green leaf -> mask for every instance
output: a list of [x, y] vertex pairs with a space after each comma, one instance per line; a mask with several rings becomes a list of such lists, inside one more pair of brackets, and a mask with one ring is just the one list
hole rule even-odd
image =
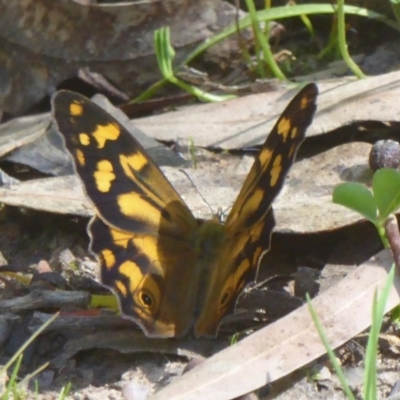
[[333, 203], [339, 204], [355, 211], [369, 220], [374, 223], [377, 221], [377, 206], [373, 195], [369, 189], [359, 183], [349, 182], [338, 185], [334, 190], [333, 195]]
[[400, 0], [390, 0], [390, 1], [392, 8], [394, 14], [397, 22], [398, 26], [400, 26]]
[[385, 220], [390, 214], [395, 212], [400, 206], [400, 172], [392, 169], [383, 168], [375, 172], [372, 182], [372, 187], [375, 199], [379, 212], [379, 218], [381, 221]]
[[397, 305], [390, 313], [390, 319], [393, 324], [394, 324], [396, 329], [398, 329], [400, 325], [400, 305]]

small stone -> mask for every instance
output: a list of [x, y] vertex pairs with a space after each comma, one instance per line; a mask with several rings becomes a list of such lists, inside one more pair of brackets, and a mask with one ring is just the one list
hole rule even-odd
[[133, 380], [132, 380], [125, 385], [122, 390], [122, 393], [124, 400], [146, 400], [152, 393], [152, 389], [151, 391], [150, 387], [144, 385]]
[[400, 164], [400, 145], [398, 142], [391, 140], [378, 140], [372, 147], [369, 157], [369, 163], [371, 170], [375, 171], [381, 168], [390, 168], [397, 169]]

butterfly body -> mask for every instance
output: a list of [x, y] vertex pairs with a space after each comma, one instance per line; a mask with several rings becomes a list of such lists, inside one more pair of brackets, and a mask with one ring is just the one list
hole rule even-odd
[[89, 224], [88, 231], [91, 239], [90, 250], [99, 257], [101, 281], [115, 292], [118, 297], [122, 314], [135, 320], [148, 336], [161, 337], [183, 336], [192, 328], [196, 336], [215, 336], [223, 316], [234, 309], [237, 297], [247, 283], [254, 281], [261, 255], [269, 249], [270, 237], [275, 223], [271, 206], [273, 200], [282, 187], [284, 179], [315, 112], [316, 86], [312, 84], [305, 87], [292, 101], [279, 119], [260, 152], [225, 222], [216, 216], [209, 220], [197, 220], [184, 202], [143, 148], [120, 124], [99, 107], [81, 95], [65, 91], [57, 92], [52, 101], [54, 118], [64, 142], [74, 161], [75, 169], [83, 184], [86, 193], [95, 208], [95, 216]]

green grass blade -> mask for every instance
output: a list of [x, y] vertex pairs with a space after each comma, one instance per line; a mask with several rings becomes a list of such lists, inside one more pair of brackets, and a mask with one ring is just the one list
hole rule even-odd
[[23, 386], [29, 382], [32, 378], [48, 367], [49, 363], [50, 362], [47, 362], [42, 365], [29, 374], [26, 375], [23, 380], [21, 380], [18, 384], [18, 386]]
[[71, 387], [71, 383], [69, 382], [68, 384], [63, 387], [59, 394], [58, 399], [59, 400], [65, 400], [67, 397], [70, 391]]
[[[255, 8], [253, 0], [246, 0], [246, 5], [249, 11], [250, 16], [252, 23], [253, 30], [255, 35], [256, 41], [258, 43], [262, 50], [264, 58], [260, 63], [261, 76], [263, 77], [266, 75], [264, 71], [264, 65], [262, 65], [262, 61], [267, 65], [268, 65], [275, 77], [280, 80], [287, 80], [287, 79], [277, 64], [273, 55], [267, 38], [260, 28], [259, 22], [257, 17], [257, 13]], [[257, 53], [257, 60], [259, 56]], [[267, 12], [271, 10], [269, 9]]]
[[[257, 11], [257, 18], [259, 22], [284, 19], [289, 18], [298, 17], [305, 14], [307, 15], [332, 14], [336, 12], [335, 8], [328, 4], [305, 4], [288, 7], [286, 6], [276, 7], [266, 10]], [[219, 33], [215, 35], [208, 40], [201, 44], [184, 60], [184, 66], [203, 52], [212, 46], [220, 42], [230, 36], [236, 33], [238, 28], [241, 30], [251, 26], [252, 21], [249, 15], [240, 20], [238, 24], [232, 24]], [[353, 6], [345, 5], [343, 9], [345, 14], [354, 15], [380, 21], [394, 29], [400, 31], [395, 22], [391, 20], [384, 15], [369, 10], [365, 8]]]
[[315, 32], [312, 24], [310, 19], [309, 19], [307, 15], [303, 14], [304, 15], [300, 15], [300, 18], [308, 31], [313, 38], [315, 36]]
[[348, 47], [346, 39], [345, 15], [344, 8], [344, 0], [338, 0], [337, 3], [338, 8], [337, 12], [338, 18], [338, 42], [340, 51], [343, 59], [347, 65], [358, 78], [365, 78], [366, 76], [354, 61], [351, 57], [348, 51]]
[[364, 399], [367, 400], [372, 398], [370, 397], [376, 395], [376, 369], [377, 347], [377, 343], [376, 332], [378, 321], [376, 321], [376, 316], [377, 294], [375, 291], [374, 295], [372, 309], [372, 323], [370, 331], [368, 340], [366, 353], [365, 357], [364, 378]]
[[372, 313], [372, 323], [369, 336], [366, 352], [364, 376], [364, 400], [372, 400], [377, 398], [377, 391], [376, 387], [377, 377], [376, 373], [377, 369], [376, 366], [379, 336], [383, 320], [385, 313], [385, 309], [391, 289], [393, 285], [395, 270], [395, 266], [393, 265], [389, 273], [384, 286], [379, 296], [379, 298], [375, 292]]
[[[8, 399], [11, 393], [14, 393], [16, 389], [16, 381], [20, 367], [23, 358], [23, 354], [19, 354], [17, 358], [11, 375], [8, 382], [7, 383], [6, 391], [5, 392], [2, 396], [3, 398]], [[3, 367], [1, 372], [0, 370], [0, 374], [1, 374], [5, 373], [5, 369]]]
[[32, 335], [17, 351], [5, 365], [1, 368], [0, 369], [0, 375], [6, 373], [7, 369], [21, 356], [23, 352], [36, 338], [38, 336], [58, 317], [59, 313], [57, 313], [54, 315], [35, 332]]
[[310, 313], [312, 318], [321, 340], [326, 350], [330, 360], [337, 374], [343, 389], [348, 399], [355, 400], [355, 398], [348, 384], [343, 372], [331, 347], [328, 340], [321, 323], [312, 304], [311, 300], [308, 294], [306, 294], [306, 298]]

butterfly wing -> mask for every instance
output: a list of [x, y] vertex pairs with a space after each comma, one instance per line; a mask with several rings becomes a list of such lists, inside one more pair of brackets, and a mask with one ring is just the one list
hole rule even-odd
[[95, 216], [89, 226], [92, 251], [99, 256], [102, 282], [118, 295], [122, 313], [138, 322], [148, 336], [167, 337], [183, 335], [193, 323], [193, 311], [196, 299], [190, 290], [181, 290], [196, 285], [197, 277], [194, 270], [196, 256], [193, 243], [198, 222], [158, 167], [149, 157], [141, 145], [116, 120], [94, 103], [83, 96], [72, 92], [60, 91], [52, 98], [53, 115], [66, 147], [73, 159], [76, 171], [82, 182], [86, 193], [95, 208]]
[[316, 85], [310, 84], [302, 89], [292, 100], [279, 118], [260, 151], [229, 214], [225, 224], [225, 230], [226, 238], [222, 245], [217, 259], [209, 276], [210, 281], [205, 290], [195, 328], [196, 336], [215, 336], [222, 317], [229, 311], [233, 309], [238, 295], [247, 283], [254, 280], [256, 275], [260, 256], [269, 249], [271, 233], [275, 224], [271, 204], [283, 186], [285, 178], [294, 161], [298, 149], [305, 136], [306, 130], [311, 123], [316, 109], [316, 99], [318, 92]]

